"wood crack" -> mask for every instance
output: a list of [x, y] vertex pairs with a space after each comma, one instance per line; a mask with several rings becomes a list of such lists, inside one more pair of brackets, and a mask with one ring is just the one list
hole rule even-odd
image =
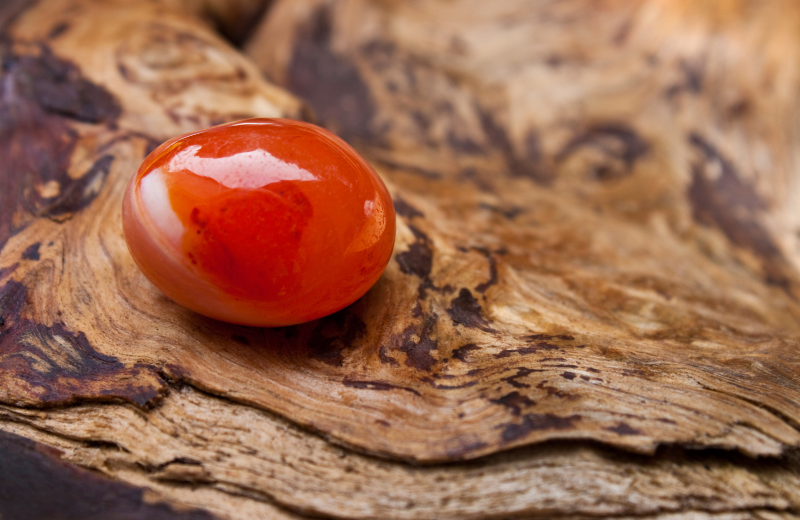
[[[800, 479], [787, 459], [753, 459], [717, 450], [687, 450], [674, 447], [660, 449], [656, 456], [634, 455], [623, 452], [610, 452], [596, 444], [579, 441], [548, 443], [462, 463], [419, 467], [381, 459], [333, 446], [321, 437], [269, 413], [257, 412], [224, 398], [208, 395], [187, 386], [173, 389], [160, 407], [144, 412], [130, 405], [94, 404], [62, 409], [62, 420], [30, 410], [5, 407], [5, 430], [21, 423], [42, 433], [43, 440], [58, 447], [60, 438], [70, 443], [71, 462], [93, 467], [116, 478], [133, 479], [129, 474], [133, 465], [162, 490], [174, 485], [184, 489], [218, 491], [267, 503], [293, 513], [323, 517], [360, 518], [337, 509], [339, 500], [366, 500], [376, 492], [374, 481], [401, 469], [413, 478], [407, 483], [395, 482], [391, 485], [404, 492], [392, 498], [393, 493], [377, 499], [370, 514], [390, 518], [407, 518], [394, 512], [407, 490], [440, 482], [454, 487], [448, 492], [454, 501], [463, 492], [452, 476], [472, 473], [474, 479], [497, 479], [514, 467], [520, 487], [563, 486], [565, 482], [547, 479], [535, 485], [538, 473], [558, 472], [567, 460], [586, 465], [582, 471], [606, 471], [606, 478], [646, 478], [634, 487], [638, 499], [629, 501], [617, 491], [605, 496], [619, 510], [617, 516], [652, 516], [671, 511], [681, 511], [694, 502], [690, 510], [714, 512], [756, 510], [761, 506], [724, 506], [731, 496], [729, 489], [720, 495], [721, 487], [740, 484], [717, 482], [735, 467], [739, 480], [745, 475], [762, 475], [749, 483], [752, 499], [784, 512], [798, 508], [798, 500], [788, 488], [773, 485], [777, 474], [792, 475], [800, 486]], [[515, 493], [506, 497], [496, 517], [527, 516], [543, 509], [540, 499], [513, 507]], [[296, 507], [278, 481], [311, 489], [317, 496], [302, 507]], [[87, 424], [112, 417], [116, 427], [84, 430], [84, 436], [65, 435], [79, 415]], [[672, 502], [664, 502], [663, 480], [681, 467], [681, 490]], [[636, 514], [642, 485], [652, 486], [649, 501], [669, 507], [651, 508]], [[333, 470], [349, 476], [342, 482], [310, 479], [309, 472], [324, 475]], [[426, 516], [429, 505], [415, 503], [410, 510], [411, 518]], [[128, 437], [133, 430], [140, 430], [152, 447], [136, 447], [140, 440]], [[581, 513], [562, 504], [566, 512], [554, 515], [565, 518]], [[472, 518], [473, 514], [457, 508], [451, 514], [459, 518]], [[200, 408], [211, 411], [212, 416], [204, 419], [195, 415]], [[272, 447], [252, 442], [260, 437]], [[759, 494], [752, 495], [754, 485], [761, 486]], [[333, 509], [319, 506], [333, 500]], [[284, 453], [278, 460], [270, 452]], [[708, 478], [714, 486], [699, 483]], [[249, 451], [234, 447], [248, 445]], [[170, 466], [176, 466], [174, 474], [169, 473]], [[233, 468], [250, 467], [244, 472]], [[163, 450], [163, 460], [156, 454]]]
[[[63, 460], [157, 495], [158, 499], [230, 520], [308, 516], [386, 520], [517, 518], [623, 518], [743, 520], [798, 517], [800, 422], [800, 324], [797, 172], [791, 161], [799, 103], [782, 93], [800, 91], [800, 81], [785, 64], [797, 61], [800, 8], [771, 0], [747, 8], [716, 1], [640, 0], [595, 5], [581, 0], [381, 2], [369, 0], [274, 0], [258, 22], [263, 0], [218, 0], [188, 4], [169, 0], [39, 0], [28, 5], [12, 0], [0, 8], [0, 352], [0, 429], [59, 448]], [[126, 182], [156, 144], [177, 135], [248, 117], [308, 117], [313, 106], [317, 120], [356, 145], [385, 181], [399, 214], [396, 252], [376, 286], [351, 306], [316, 322], [278, 329], [249, 328], [207, 320], [172, 303], [141, 276], [124, 243], [119, 210]], [[225, 43], [218, 32], [245, 37], [244, 20], [258, 25], [238, 50]]]

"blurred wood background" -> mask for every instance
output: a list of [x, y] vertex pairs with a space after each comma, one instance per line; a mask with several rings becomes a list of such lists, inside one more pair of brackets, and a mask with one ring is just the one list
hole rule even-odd
[[[7, 0], [0, 5], [0, 519], [297, 519], [542, 518], [773, 519], [800, 517], [800, 117], [800, 5], [791, 0], [190, 0]], [[315, 121], [347, 139], [375, 166], [394, 196], [399, 226], [394, 256], [379, 284], [351, 307], [316, 322], [277, 330], [226, 325], [194, 314], [168, 301], [137, 271], [122, 239], [120, 205], [125, 184], [149, 150], [174, 135], [246, 117], [288, 117]]]

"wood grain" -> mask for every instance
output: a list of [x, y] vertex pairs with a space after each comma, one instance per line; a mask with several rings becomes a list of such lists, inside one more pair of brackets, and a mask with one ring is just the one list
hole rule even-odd
[[[800, 187], [795, 165], [800, 10], [787, 2], [581, 1], [275, 1], [245, 45], [246, 57], [217, 35], [217, 27], [242, 39], [262, 2], [42, 0], [12, 16], [0, 42], [3, 64], [0, 100], [0, 429], [59, 448], [65, 460], [146, 490], [163, 503], [203, 510], [221, 518], [458, 518], [519, 517], [789, 518], [800, 509], [797, 456], [800, 439]], [[395, 255], [378, 285], [354, 305], [326, 319], [280, 330], [223, 325], [167, 301], [136, 269], [121, 237], [120, 204], [125, 184], [147, 152], [169, 136], [253, 115], [314, 119], [348, 139], [370, 160], [391, 189], [399, 219]]]
[[549, 443], [456, 465], [413, 466], [371, 457], [340, 448], [278, 416], [251, 408], [233, 406], [227, 401], [187, 387], [175, 388], [160, 406], [146, 415], [132, 408], [116, 405], [84, 405], [56, 411], [2, 408], [15, 433], [42, 440], [59, 448], [72, 462], [101, 470], [121, 480], [146, 486], [184, 504], [201, 507], [223, 518], [249, 518], [234, 498], [244, 495], [261, 506], [250, 518], [303, 515], [342, 518], [528, 518], [569, 515], [606, 516], [631, 515], [644, 516], [677, 511], [794, 511], [800, 503], [800, 476], [795, 455], [782, 460], [756, 460], [719, 451], [687, 452], [680, 449], [665, 450], [656, 456], [637, 456], [576, 443]]

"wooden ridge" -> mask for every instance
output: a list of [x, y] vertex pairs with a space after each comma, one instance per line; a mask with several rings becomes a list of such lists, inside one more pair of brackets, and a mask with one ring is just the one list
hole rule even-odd
[[[779, 1], [694, 4], [680, 0], [525, 2], [276, 0], [250, 34], [260, 2], [44, 0], [1, 12], [0, 143], [0, 429], [59, 448], [62, 459], [156, 494], [158, 501], [226, 518], [327, 516], [341, 518], [481, 518], [510, 516], [655, 516], [680, 513], [700, 518], [756, 518], [797, 514], [800, 502], [796, 457], [800, 446], [800, 180], [794, 166], [799, 10]], [[379, 284], [351, 307], [316, 322], [278, 329], [256, 329], [215, 322], [182, 309], [161, 295], [136, 268], [122, 239], [120, 205], [125, 183], [149, 150], [169, 137], [211, 125], [252, 116], [309, 118], [333, 130], [356, 146], [384, 178], [395, 200], [399, 226], [394, 256]], [[217, 34], [217, 27], [245, 42], [241, 52]]]

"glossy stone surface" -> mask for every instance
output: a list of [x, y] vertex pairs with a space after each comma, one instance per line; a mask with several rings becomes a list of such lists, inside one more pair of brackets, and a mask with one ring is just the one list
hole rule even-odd
[[395, 214], [390, 195], [377, 174], [348, 144], [329, 132], [311, 124], [283, 119], [252, 119], [206, 129], [167, 141], [148, 156], [127, 186], [123, 206], [123, 227], [129, 250], [144, 274], [172, 300], [201, 314], [224, 321], [255, 326], [282, 326], [308, 321], [336, 312], [361, 297], [379, 278], [391, 256], [395, 235]]

